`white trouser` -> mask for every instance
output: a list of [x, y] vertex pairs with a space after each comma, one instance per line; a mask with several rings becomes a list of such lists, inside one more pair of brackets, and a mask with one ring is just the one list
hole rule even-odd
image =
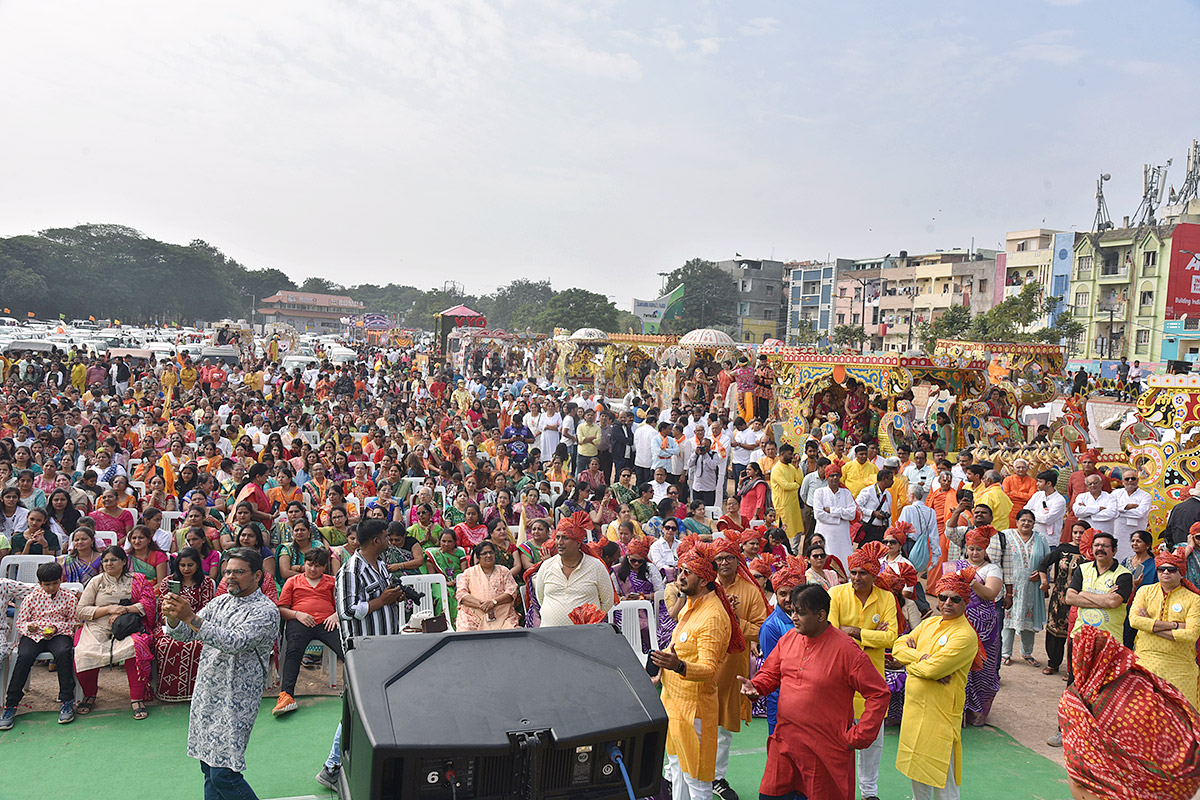
[[717, 749], [715, 769], [715, 779], [722, 779], [726, 777], [730, 754], [730, 749], [733, 737], [733, 732], [727, 730], [722, 727], [718, 727], [717, 738]]
[[951, 758], [945, 788], [938, 788], [912, 780], [913, 796], [914, 800], [960, 800], [960, 788], [955, 780], [953, 758]]
[[856, 766], [861, 797], [878, 796], [878, 778], [882, 755], [884, 732], [884, 726], [881, 725], [877, 737], [867, 748], [855, 751]]
[[[1002, 629], [1002, 656], [1011, 658], [1012, 656], [1016, 630], [1006, 627]], [[1021, 648], [1021, 656], [1032, 656], [1035, 642], [1035, 631], [1020, 630]]]
[[[668, 755], [667, 760], [668, 777], [672, 787], [672, 800], [712, 800], [713, 795], [711, 782], [699, 780], [683, 772], [680, 762], [676, 756]], [[694, 724], [698, 741], [701, 733], [701, 720], [696, 720]]]

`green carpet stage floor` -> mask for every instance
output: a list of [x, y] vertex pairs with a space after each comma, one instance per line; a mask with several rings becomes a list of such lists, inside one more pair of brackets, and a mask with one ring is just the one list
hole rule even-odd
[[[185, 757], [188, 706], [184, 704], [152, 705], [148, 720], [134, 721], [129, 710], [97, 711], [66, 726], [58, 725], [56, 713], [21, 713], [13, 730], [0, 734], [0, 800], [25, 800], [36, 795], [61, 800], [94, 798], [101, 783], [112, 786], [118, 769], [121, 796], [183, 798], [200, 796], [202, 780], [198, 762]], [[247, 753], [247, 778], [260, 798], [333, 797], [313, 780], [326, 758], [342, 704], [336, 697], [299, 698], [300, 710], [277, 720], [269, 714], [275, 700], [264, 700]], [[1069, 800], [1064, 768], [1022, 746], [1003, 732], [987, 728], [964, 730], [964, 782], [961, 793], [972, 800]], [[765, 758], [766, 721], [757, 719], [735, 736], [728, 778], [744, 800], [756, 799]], [[911, 797], [910, 783], [894, 769], [897, 730], [888, 728], [878, 793], [889, 800]]]

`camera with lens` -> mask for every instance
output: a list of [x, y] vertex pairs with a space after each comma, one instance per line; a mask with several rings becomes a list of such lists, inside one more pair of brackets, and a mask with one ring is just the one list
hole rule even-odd
[[424, 593], [417, 589], [411, 586], [401, 584], [399, 588], [400, 588], [403, 595], [406, 600], [413, 603], [420, 603], [424, 597]]

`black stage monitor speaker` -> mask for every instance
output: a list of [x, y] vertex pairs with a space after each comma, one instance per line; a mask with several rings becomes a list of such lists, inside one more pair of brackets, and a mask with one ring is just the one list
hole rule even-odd
[[652, 796], [659, 792], [667, 726], [667, 715], [646, 670], [627, 643], [609, 624], [564, 627], [356, 638], [345, 656], [341, 792], [343, 800], [497, 800], [510, 798], [536, 800], [616, 800], [631, 796], [616, 758], [625, 764], [634, 797]]

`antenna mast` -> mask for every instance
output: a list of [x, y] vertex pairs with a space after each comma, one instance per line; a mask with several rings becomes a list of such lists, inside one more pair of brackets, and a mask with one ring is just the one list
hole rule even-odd
[[1093, 225], [1093, 231], [1097, 233], [1101, 233], [1114, 227], [1110, 217], [1103, 191], [1103, 183], [1111, 179], [1110, 173], [1102, 173], [1099, 177], [1097, 183], [1096, 195], [1097, 207], [1095, 219]]
[[1200, 141], [1194, 139], [1189, 150], [1187, 161], [1187, 173], [1178, 194], [1170, 201], [1174, 203], [1186, 204], [1191, 200], [1200, 197]]
[[1162, 202], [1166, 187], [1165, 176], [1173, 160], [1169, 159], [1165, 165], [1155, 167], [1144, 163], [1143, 190], [1143, 197], [1135, 215], [1135, 226], [1150, 225], [1156, 225], [1155, 211]]

